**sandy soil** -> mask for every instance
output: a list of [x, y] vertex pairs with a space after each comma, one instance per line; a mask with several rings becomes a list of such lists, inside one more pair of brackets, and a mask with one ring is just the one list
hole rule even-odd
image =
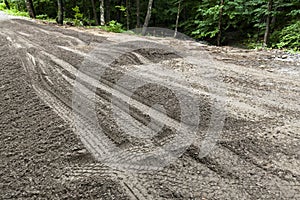
[[[225, 47], [216, 47], [199, 44], [189, 41], [179, 41], [169, 38], [140, 37], [136, 36], [107, 33], [96, 30], [80, 30], [52, 25], [46, 25], [21, 19], [7, 19], [0, 21], [0, 117], [0, 197], [5, 199], [68, 199], [73, 198], [82, 199], [300, 199], [300, 107], [299, 103], [300, 91], [300, 58], [280, 51], [254, 51]], [[149, 84], [139, 90], [134, 91], [130, 101], [124, 100], [132, 89], [128, 83], [116, 88], [116, 83], [129, 71], [152, 63], [160, 64], [169, 70], [180, 72], [189, 82], [192, 87], [188, 88], [177, 79], [170, 81], [171, 85], [199, 97], [199, 136], [178, 159], [158, 171], [148, 171], [142, 170], [138, 173], [111, 168], [101, 161], [102, 144], [93, 133], [84, 138], [79, 134], [74, 119], [74, 85], [79, 81], [87, 90], [95, 92], [97, 117], [106, 136], [110, 142], [121, 149], [131, 149], [135, 151], [147, 151], [172, 141], [178, 121], [182, 118], [178, 101], [171, 91], [153, 84]], [[134, 122], [126, 122], [129, 129], [133, 127], [137, 130], [150, 122], [152, 118], [163, 126], [158, 135], [149, 139], [126, 134], [119, 128], [112, 110], [121, 107], [114, 99], [118, 99], [125, 105], [129, 106], [129, 110], [119, 109], [120, 118], [127, 113], [134, 118]], [[199, 143], [208, 129], [213, 111], [220, 109], [226, 112], [226, 119], [216, 148], [203, 158], [199, 158]], [[124, 48], [119, 46], [120, 42], [133, 41], [140, 41], [136, 46], [153, 42], [170, 47], [169, 50], [140, 48], [131, 52], [123, 53]], [[218, 86], [226, 91], [225, 97], [211, 92], [201, 77], [210, 75], [212, 71], [221, 77]], [[158, 83], [166, 79], [166, 75], [155, 71], [147, 70], [133, 76], [139, 80], [151, 80]], [[200, 53], [202, 65], [198, 69], [176, 52], [189, 52], [192, 58]], [[92, 70], [100, 62], [111, 63], [100, 76]], [[157, 115], [146, 113], [154, 104], [161, 104], [166, 108]], [[93, 122], [83, 118], [84, 114], [79, 112], [76, 116], [84, 121], [83, 125], [88, 135]], [[215, 108], [212, 99], [225, 99], [226, 103], [223, 108]], [[76, 79], [83, 63], [89, 64], [81, 80]], [[96, 85], [93, 79], [100, 80]], [[97, 58], [97, 51], [102, 57]]]

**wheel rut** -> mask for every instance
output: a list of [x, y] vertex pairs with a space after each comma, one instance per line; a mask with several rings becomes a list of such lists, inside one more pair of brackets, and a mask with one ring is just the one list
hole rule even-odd
[[[220, 87], [227, 88], [228, 101], [225, 108], [228, 114], [219, 143], [215, 149], [204, 158], [199, 158], [199, 141], [203, 140], [208, 129], [213, 105], [211, 101], [222, 97], [210, 92], [205, 83], [199, 76], [209, 74], [205, 60], [200, 72], [194, 71], [193, 65], [189, 65], [173, 51], [167, 52], [156, 49], [142, 49], [126, 48], [124, 52], [114, 46], [113, 37], [108, 40], [104, 37], [53, 26], [46, 26], [20, 19], [1, 22], [0, 39], [1, 46], [0, 57], [7, 58], [12, 54], [18, 55], [9, 62], [1, 58], [3, 65], [1, 69], [0, 89], [4, 94], [1, 112], [7, 119], [0, 130], [4, 141], [11, 142], [26, 138], [23, 132], [15, 137], [6, 134], [4, 130], [15, 130], [11, 124], [25, 117], [17, 114], [24, 111], [5, 110], [11, 95], [17, 101], [18, 95], [13, 93], [24, 86], [30, 95], [34, 93], [38, 103], [30, 103], [26, 106], [31, 109], [25, 118], [31, 119], [35, 118], [40, 125], [32, 129], [28, 126], [25, 130], [34, 138], [44, 137], [48, 130], [55, 130], [31, 147], [38, 150], [38, 155], [48, 153], [40, 146], [40, 142], [48, 145], [53, 140], [51, 135], [65, 139], [63, 144], [67, 150], [53, 157], [66, 165], [61, 167], [55, 164], [57, 176], [55, 182], [71, 188], [60, 190], [71, 191], [74, 184], [86, 183], [89, 187], [94, 187], [102, 191], [109, 191], [99, 183], [107, 181], [116, 188], [116, 197], [122, 199], [263, 199], [286, 199], [297, 198], [300, 193], [300, 179], [298, 172], [299, 127], [297, 121], [300, 115], [300, 110], [297, 103], [300, 82], [284, 74], [275, 72], [264, 74], [259, 69], [216, 61], [215, 69], [224, 79]], [[189, 79], [192, 87], [185, 85], [179, 80], [171, 77], [171, 86], [189, 94], [195, 94], [198, 98], [200, 119], [199, 125], [184, 123], [183, 126], [199, 126], [195, 140], [185, 153], [169, 165], [155, 171], [150, 165], [136, 166], [140, 173], [125, 171], [117, 163], [123, 163], [145, 152], [151, 151], [172, 141], [182, 125], [180, 121], [182, 117], [174, 94], [169, 91], [150, 84], [139, 90], [134, 91], [130, 84], [117, 85], [124, 75], [143, 83], [152, 82], [161, 82], [167, 77], [158, 71], [144, 70], [137, 75], [128, 73], [150, 64], [161, 65], [169, 69], [181, 71], [185, 78]], [[74, 87], [80, 86], [78, 91], [86, 106], [94, 109], [95, 115], [104, 134], [100, 136], [95, 130], [94, 118], [74, 106]], [[128, 129], [135, 130], [139, 133], [159, 133], [155, 137], [127, 134], [114, 118], [126, 119], [125, 115], [130, 115], [133, 122], [123, 121]], [[101, 158], [116, 147], [122, 150], [109, 155], [116, 158], [114, 167], [105, 164]], [[48, 118], [38, 120], [37, 115], [54, 111], [56, 114]], [[18, 75], [9, 71], [9, 65], [18, 66]], [[172, 44], [172, 39], [162, 39], [160, 45]], [[91, 71], [82, 71], [82, 62], [90, 66]], [[30, 165], [29, 158], [18, 157], [20, 162], [29, 162], [23, 166]], [[19, 152], [13, 152], [12, 147], [8, 147], [11, 152], [11, 157], [18, 156]], [[102, 74], [96, 73], [99, 66], [105, 66]], [[93, 52], [99, 46], [104, 49], [101, 53]], [[3, 156], [5, 163], [10, 163], [9, 156]], [[152, 106], [159, 103], [170, 109]], [[76, 128], [84, 133], [75, 136]], [[71, 151], [67, 144], [78, 146]], [[191, 47], [192, 51], [204, 51], [196, 47]], [[90, 179], [94, 185], [88, 185], [85, 181]], [[30, 98], [21, 92], [20, 98]], [[19, 78], [23, 85], [17, 86]], [[134, 153], [130, 159], [127, 152]], [[267, 96], [271, 90], [275, 94]], [[39, 173], [47, 173], [46, 166], [44, 171]], [[41, 107], [33, 109], [36, 104]], [[180, 50], [184, 46], [176, 46]], [[13, 81], [8, 77], [16, 77]], [[205, 47], [208, 52], [211, 47]], [[108, 49], [109, 45], [115, 48]], [[11, 87], [12, 81], [15, 86]]]

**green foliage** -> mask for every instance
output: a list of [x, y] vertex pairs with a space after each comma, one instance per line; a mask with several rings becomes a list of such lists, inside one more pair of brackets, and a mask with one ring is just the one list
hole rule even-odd
[[[222, 7], [221, 39], [224, 44], [241, 44], [253, 48], [260, 48], [261, 46], [266, 28], [266, 21], [267, 15], [271, 16], [270, 38], [269, 45], [273, 48], [286, 48], [299, 49], [299, 30], [300, 12], [300, 0], [273, 0], [272, 10], [268, 12], [268, 4], [269, 0], [224, 0], [224, 4], [221, 7], [221, 0], [171, 0], [167, 1], [163, 0], [155, 0], [153, 4], [152, 13], [149, 25], [153, 27], [174, 28], [177, 16], [179, 1], [181, 6], [178, 31], [186, 34], [200, 40], [205, 40], [211, 43], [215, 43], [219, 32], [219, 26], [220, 10]], [[118, 1], [114, 0], [110, 2], [110, 7], [105, 6], [105, 15], [109, 10], [110, 18], [106, 18], [106, 21], [110, 21], [107, 26], [100, 27], [103, 29], [114, 32], [123, 32], [122, 25], [127, 23], [127, 17], [129, 18], [130, 28], [135, 28], [137, 20], [137, 8], [136, 1], [130, 1], [130, 6], [127, 8], [124, 1]], [[95, 25], [95, 21], [91, 1], [77, 0], [64, 0], [64, 15], [65, 21], [78, 26]], [[57, 0], [33, 0], [35, 10], [37, 19], [48, 20], [55, 19], [57, 15]], [[28, 16], [26, 7], [25, 0], [8, 0], [12, 10], [10, 11], [5, 10], [5, 4], [0, 0], [0, 10], [4, 10], [8, 13], [21, 16]], [[148, 1], [140, 1], [140, 25], [142, 25], [145, 16], [147, 12]], [[95, 1], [96, 12], [99, 18], [100, 6], [99, 1]]]
[[20, 11], [15, 8], [9, 10], [5, 10], [5, 13], [12, 15], [17, 16], [29, 17], [29, 16], [28, 12]]
[[296, 51], [300, 50], [300, 21], [298, 21], [282, 29], [279, 33], [279, 43], [278, 43], [275, 45], [279, 48], [287, 48], [292, 49]]
[[57, 1], [45, 0], [33, 0], [34, 7], [35, 9], [36, 15], [47, 15], [49, 19], [50, 18], [56, 18], [57, 14]]
[[[247, 2], [244, 0], [232, 0], [234, 1], [224, 0], [224, 5], [221, 5], [219, 0], [204, 0], [198, 7], [196, 11], [196, 15], [195, 20], [192, 21], [196, 26], [190, 34], [196, 38], [204, 39], [209, 38], [216, 38], [217, 34], [221, 31], [224, 33], [228, 30], [231, 32], [242, 30], [247, 23], [247, 19], [248, 19], [247, 15], [249, 15], [247, 7]], [[221, 30], [219, 30], [219, 26], [220, 16], [221, 18]], [[223, 35], [223, 41], [225, 38], [226, 34]], [[221, 14], [222, 9], [222, 16]]]
[[122, 24], [117, 22], [118, 21], [113, 20], [109, 22], [107, 26], [100, 27], [103, 29], [110, 32], [121, 33], [126, 31], [123, 29], [122, 28], [123, 25]]
[[83, 25], [83, 14], [79, 12], [81, 11], [80, 10], [78, 6], [75, 7], [71, 9], [75, 12], [74, 17], [75, 18], [74, 23], [75, 21], [75, 26]]
[[116, 6], [114, 7], [118, 9], [122, 12], [126, 12], [126, 8], [127, 9], [125, 6], [121, 5], [122, 6]]
[[43, 14], [41, 15], [36, 15], [36, 19], [45, 20], [49, 19], [48, 15], [47, 14]]
[[243, 42], [243, 43], [247, 48], [252, 49], [263, 49], [264, 47], [263, 48], [263, 43], [256, 40], [256, 39], [250, 37]]
[[[168, 28], [172, 29], [176, 26], [175, 25], [177, 14], [178, 8], [178, 4], [180, 0], [171, 0], [167, 1], [154, 1], [154, 5], [152, 9], [152, 19], [150, 22], [159, 24], [159, 26], [163, 26], [164, 28]], [[181, 11], [183, 6], [181, 1]], [[154, 24], [150, 26], [158, 26]]]
[[[236, 32], [240, 32], [240, 37], [233, 38], [237, 43], [243, 41], [249, 43], [245, 45], [256, 48], [261, 46], [266, 27], [266, 19], [267, 15], [271, 15], [271, 25], [270, 29], [272, 34], [271, 41], [274, 47], [279, 47], [280, 45], [293, 44], [292, 46], [296, 46], [297, 42], [295, 38], [297, 34], [293, 34], [293, 39], [288, 36], [282, 36], [287, 33], [280, 32], [285, 28], [287, 23], [291, 24], [291, 21], [300, 20], [300, 0], [273, 0], [272, 11], [268, 12], [268, 4], [269, 0], [253, 0], [249, 1], [245, 0], [224, 0], [224, 4], [221, 8], [220, 0], [202, 0], [201, 3], [193, 4], [193, 7], [197, 7], [196, 11], [190, 10], [195, 14], [181, 24], [186, 33], [198, 39], [207, 40], [211, 42], [214, 42], [220, 30], [219, 30], [218, 26], [220, 15], [220, 10], [222, 7], [222, 21], [221, 25], [222, 37], [222, 41], [228, 42], [232, 42], [231, 33]], [[292, 26], [287, 30], [293, 33], [297, 32], [296, 26]], [[288, 42], [286, 40], [295, 40], [296, 44]], [[285, 38], [280, 41], [275, 38]]]
[[25, 0], [8, 0], [9, 3], [11, 8], [14, 8], [19, 11], [23, 11], [25, 12], [27, 11], [26, 7]]
[[64, 18], [64, 23], [70, 25], [75, 25], [74, 19], [70, 18]]
[[6, 7], [5, 3], [0, 3], [0, 10], [2, 11], [6, 9]]
[[215, 37], [218, 32], [219, 32], [218, 27], [219, 12], [221, 7], [215, 3], [218, 3], [215, 1], [210, 1], [206, 0], [203, 5], [200, 5], [197, 11], [198, 12], [195, 18], [199, 18], [193, 22], [197, 25], [196, 29], [192, 33], [195, 37], [196, 38], [203, 38], [207, 37], [211, 38]]

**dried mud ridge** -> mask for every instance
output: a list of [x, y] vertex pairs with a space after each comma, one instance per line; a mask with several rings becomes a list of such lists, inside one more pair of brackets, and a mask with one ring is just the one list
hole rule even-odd
[[[181, 72], [191, 83], [192, 89], [200, 98], [199, 111], [200, 115], [199, 132], [199, 140], [203, 139], [211, 118], [213, 96], [218, 94], [210, 94], [205, 84], [198, 79], [210, 66], [222, 76], [220, 87], [226, 88], [226, 121], [217, 148], [203, 159], [198, 158], [198, 143], [196, 142], [175, 162], [161, 170], [154, 172], [143, 170], [139, 174], [113, 169], [98, 161], [96, 154], [100, 146], [94, 145], [88, 151], [74, 131], [72, 96], [74, 81], [83, 61], [89, 61], [92, 68], [98, 61], [89, 56], [95, 46], [111, 44], [134, 37], [137, 41], [146, 39], [138, 37], [104, 33], [97, 35], [17, 19], [6, 21], [1, 21], [0, 38], [0, 117], [0, 197], [12, 199], [17, 198], [25, 199], [40, 198], [63, 199], [75, 198], [130, 199], [296, 199], [300, 197], [300, 125], [299, 121], [300, 113], [299, 99], [300, 95], [300, 65], [298, 61], [290, 61], [274, 55], [270, 52], [260, 52], [229, 48], [219, 48], [202, 45], [197, 45], [192, 42], [181, 43], [172, 39], [147, 38], [147, 42], [156, 42], [181, 51], [202, 52], [211, 53], [215, 60], [215, 65], [203, 61], [202, 72], [195, 71], [195, 67], [183, 61], [175, 52], [143, 48], [124, 54], [113, 62], [102, 75], [99, 88], [89, 82], [95, 75], [91, 73], [85, 73], [89, 78], [85, 80], [79, 80], [86, 89], [96, 89], [96, 106], [97, 116], [106, 135], [114, 144], [122, 149], [132, 149], [138, 151], [147, 151], [170, 142], [176, 133], [172, 127], [166, 126], [150, 141], [125, 134], [115, 121], [111, 110], [112, 96], [110, 89], [127, 72], [146, 63], [162, 63], [169, 69]], [[168, 117], [178, 122], [181, 118], [178, 100], [171, 91], [156, 84], [148, 84], [133, 93], [132, 99], [146, 106], [151, 106], [158, 103], [164, 105]], [[151, 118], [133, 105], [129, 105], [129, 112], [137, 124], [148, 124]], [[165, 77], [152, 71], [140, 75], [141, 80], [161, 80]], [[101, 49], [108, 53], [102, 60], [114, 58], [110, 53], [111, 49]], [[126, 95], [130, 88], [113, 88]], [[175, 80], [174, 84], [182, 86]], [[89, 152], [94, 148], [96, 152]]]

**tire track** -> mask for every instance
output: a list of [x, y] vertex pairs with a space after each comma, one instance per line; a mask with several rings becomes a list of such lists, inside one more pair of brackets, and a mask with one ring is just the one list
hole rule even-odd
[[[71, 181], [94, 177], [110, 178], [119, 181], [131, 199], [198, 199], [202, 198], [209, 199], [286, 199], [297, 198], [300, 192], [299, 175], [296, 168], [291, 171], [291, 165], [283, 166], [279, 164], [270, 168], [268, 163], [275, 161], [282, 153], [287, 160], [293, 163], [300, 160], [296, 154], [299, 140], [297, 125], [300, 110], [297, 101], [300, 84], [298, 80], [291, 79], [285, 75], [274, 73], [263, 74], [258, 70], [223, 63], [214, 67], [225, 74], [226, 87], [230, 89], [228, 110], [230, 112], [220, 144], [209, 156], [200, 160], [196, 151], [189, 151], [169, 166], [155, 173], [142, 170], [137, 174], [110, 168], [100, 163], [92, 164], [77, 163], [76, 165], [68, 167], [61, 181]], [[32, 23], [15, 20], [16, 28], [10, 31], [8, 27], [1, 29], [0, 35], [8, 37], [10, 46], [17, 49], [24, 67], [31, 78], [33, 88], [41, 99], [57, 112], [60, 117], [74, 126], [74, 115], [71, 103], [72, 87], [82, 60], [89, 52], [82, 46], [88, 46], [91, 50], [93, 43], [102, 42], [98, 37], [90, 38], [86, 34], [80, 37], [78, 33]], [[102, 88], [96, 91], [97, 116], [104, 119], [112, 117], [110, 104], [111, 94], [127, 98], [125, 88], [114, 87], [115, 83], [119, 76], [125, 73], [132, 64], [138, 65], [153, 61], [140, 51], [125, 55], [124, 60], [116, 61], [101, 82], [96, 84], [97, 77], [92, 74], [83, 74], [84, 80], [80, 81], [82, 89], [90, 93], [95, 88]], [[122, 135], [122, 131], [117, 129], [115, 124], [105, 124], [104, 128], [107, 141], [99, 141], [100, 137], [94, 130], [94, 125], [89, 117], [75, 112], [81, 121], [81, 128], [87, 135], [81, 135], [82, 141], [95, 157], [101, 158], [101, 153], [106, 152], [109, 147], [105, 147], [105, 143], [112, 144], [117, 144], [122, 148], [138, 154], [141, 150], [154, 148], [151, 140], [144, 139], [140, 140], [132, 137]], [[152, 103], [142, 98], [136, 98], [133, 103], [127, 101], [127, 105], [138, 108], [131, 113], [137, 122], [131, 125], [137, 129], [150, 122], [146, 115]], [[174, 80], [174, 87], [180, 87], [189, 92], [199, 93], [216, 97], [205, 90], [204, 82], [197, 83], [196, 73], [183, 72], [188, 78], [193, 79], [195, 86], [192, 91], [188, 89], [178, 81]], [[156, 72], [145, 71], [140, 78], [159, 81], [164, 77]], [[173, 116], [166, 116], [172, 121], [163, 121], [173, 128], [178, 128], [178, 119]], [[151, 116], [158, 121], [166, 115], [154, 108]], [[158, 144], [162, 144], [172, 140], [172, 133], [162, 139], [158, 138]], [[110, 59], [118, 52], [111, 53], [107, 50], [107, 57], [101, 60]], [[126, 160], [128, 155], [124, 154], [117, 155], [120, 161]], [[41, 31], [44, 37], [58, 41], [39, 40]], [[28, 36], [31, 32], [25, 27], [35, 27], [33, 36]], [[283, 141], [273, 139], [274, 135], [287, 138]], [[266, 95], [269, 89], [275, 94], [272, 98]], [[120, 66], [125, 59], [130, 64]], [[286, 144], [290, 144], [293, 149], [287, 150]], [[91, 62], [100, 61], [90, 57]], [[274, 86], [264, 85], [269, 81]], [[264, 136], [270, 130], [272, 134]], [[291, 128], [285, 128], [287, 123]], [[136, 143], [131, 146], [130, 141]], [[57, 33], [58, 37], [52, 37]]]

